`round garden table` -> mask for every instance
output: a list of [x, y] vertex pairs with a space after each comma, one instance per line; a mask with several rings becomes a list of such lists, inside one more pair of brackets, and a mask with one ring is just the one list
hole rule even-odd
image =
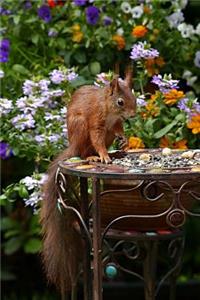
[[[56, 183], [59, 195], [58, 207], [73, 211], [77, 218], [77, 222], [84, 245], [83, 275], [84, 295], [84, 300], [103, 300], [102, 282], [104, 277], [113, 278], [120, 270], [136, 276], [144, 281], [145, 300], [153, 300], [157, 295], [161, 285], [168, 277], [171, 281], [170, 292], [170, 299], [175, 299], [175, 281], [181, 265], [181, 261], [184, 245], [184, 235], [182, 229], [187, 217], [199, 217], [198, 204], [200, 197], [200, 159], [198, 164], [181, 167], [157, 168], [139, 167], [138, 168], [113, 164], [104, 164], [96, 162], [90, 162], [77, 158], [73, 158], [59, 162], [56, 177]], [[157, 257], [159, 253], [158, 245], [165, 242], [169, 243], [165, 256], [172, 260], [172, 266], [156, 285], [156, 275]], [[127, 265], [123, 266], [119, 263], [120, 257], [124, 254], [126, 263], [129, 258], [131, 263], [139, 260], [143, 262], [143, 270], [142, 275], [135, 271], [130, 270]], [[118, 151], [110, 154], [112, 158], [126, 157], [127, 153]], [[153, 149], [144, 151], [154, 157], [160, 154], [161, 150]], [[76, 201], [76, 205], [69, 204], [66, 195], [71, 194]], [[140, 151], [127, 154], [139, 157]], [[200, 150], [192, 150], [199, 154]], [[176, 156], [178, 152], [174, 152]]]

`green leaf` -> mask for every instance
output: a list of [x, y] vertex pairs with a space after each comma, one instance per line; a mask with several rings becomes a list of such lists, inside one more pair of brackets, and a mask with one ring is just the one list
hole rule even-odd
[[14, 71], [24, 75], [28, 75], [29, 74], [29, 70], [27, 70], [24, 66], [19, 64], [15, 64], [15, 66], [14, 64], [12, 68], [13, 70]]
[[59, 48], [64, 49], [66, 48], [66, 43], [67, 43], [65, 39], [61, 38], [59, 38], [57, 39], [57, 43], [59, 47]]
[[24, 185], [20, 185], [19, 187], [19, 191], [18, 191], [21, 198], [25, 198], [25, 199], [29, 197], [29, 193], [25, 186]]
[[75, 53], [74, 57], [78, 63], [86, 63], [86, 54], [83, 52], [78, 52], [76, 53]]
[[7, 281], [10, 280], [15, 280], [16, 278], [16, 276], [12, 273], [6, 269], [7, 270], [1, 270], [1, 280]]
[[95, 62], [90, 63], [89, 67], [90, 71], [92, 74], [92, 75], [96, 75], [96, 74], [100, 73], [101, 69], [101, 66], [99, 62], [95, 61]]
[[3, 206], [7, 204], [7, 196], [6, 198], [5, 194], [1, 194], [3, 195], [0, 195], [0, 206]]
[[1, 220], [1, 230], [4, 231], [10, 229], [12, 229], [19, 225], [17, 221], [12, 219], [8, 217], [3, 217]]
[[4, 237], [7, 239], [11, 237], [19, 235], [20, 231], [20, 229], [15, 229], [11, 230], [7, 230], [9, 231], [5, 232]]
[[168, 133], [178, 122], [178, 120], [174, 120], [171, 124], [169, 124], [160, 130], [158, 131], [154, 134], [154, 138], [158, 139], [162, 137]]
[[34, 44], [37, 44], [39, 40], [40, 37], [39, 34], [35, 34], [31, 36], [33, 37], [31, 39]]
[[4, 246], [4, 250], [6, 255], [10, 255], [14, 253], [21, 247], [22, 243], [22, 239], [19, 237], [14, 237], [10, 239], [6, 242], [5, 242]]
[[38, 252], [39, 251], [40, 251], [42, 243], [40, 242], [42, 241], [36, 238], [32, 238], [28, 240], [24, 246], [24, 251], [27, 253], [31, 253], [33, 254]]
[[13, 20], [15, 25], [18, 25], [20, 21], [20, 15], [14, 15]]

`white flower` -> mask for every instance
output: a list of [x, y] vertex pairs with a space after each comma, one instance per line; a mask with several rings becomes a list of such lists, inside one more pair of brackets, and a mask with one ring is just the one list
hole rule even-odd
[[123, 28], [118, 28], [117, 30], [117, 34], [123, 36], [124, 32]]
[[20, 183], [24, 184], [28, 190], [31, 190], [38, 186], [38, 180], [35, 179], [30, 176], [27, 176], [21, 180]]
[[187, 70], [185, 70], [182, 76], [182, 78], [186, 80], [188, 86], [193, 86], [193, 85], [196, 81], [197, 80], [197, 76], [191, 76], [193, 75], [191, 71]]
[[12, 110], [13, 106], [12, 101], [5, 98], [0, 98], [0, 115], [4, 115], [7, 114]]
[[196, 52], [194, 62], [195, 66], [199, 67], [200, 69], [200, 50]]
[[172, 4], [173, 6], [176, 10], [180, 9], [184, 9], [188, 3], [188, 0], [172, 0]]
[[177, 27], [180, 23], [184, 21], [184, 16], [182, 12], [181, 11], [179, 12], [175, 12], [170, 15], [167, 17], [166, 18], [168, 22], [170, 27], [173, 28], [177, 28]]
[[132, 17], [138, 19], [136, 18], [140, 18], [141, 17], [143, 13], [143, 9], [142, 6], [136, 6], [132, 9], [131, 13], [132, 11]]
[[26, 206], [30, 206], [35, 207], [37, 206], [38, 202], [42, 200], [41, 195], [42, 194], [38, 191], [34, 191], [33, 193], [29, 195], [29, 198], [25, 199], [24, 200]]
[[121, 8], [123, 12], [127, 14], [130, 13], [131, 13], [131, 7], [129, 3], [128, 2], [124, 2], [121, 4]]
[[3, 78], [4, 76], [4, 71], [2, 70], [0, 70], [0, 78]]
[[200, 35], [200, 23], [199, 23], [196, 28], [195, 31], [196, 34], [199, 35]]
[[184, 23], [182, 23], [178, 25], [177, 29], [180, 31], [183, 38], [187, 38], [191, 37], [194, 33], [195, 32], [194, 29], [193, 25]]
[[67, 107], [65, 106], [62, 108], [61, 108], [60, 112], [62, 116], [65, 116], [67, 112]]
[[39, 184], [42, 185], [45, 183], [48, 178], [48, 175], [44, 173], [45, 174], [41, 174], [40, 173], [41, 177], [39, 181]]

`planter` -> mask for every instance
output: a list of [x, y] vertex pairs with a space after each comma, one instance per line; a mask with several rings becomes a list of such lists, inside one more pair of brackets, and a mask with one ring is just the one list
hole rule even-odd
[[[160, 182], [150, 185], [147, 189], [148, 182], [144, 182], [140, 187], [136, 188], [139, 185], [140, 181], [110, 180], [104, 181], [104, 190], [112, 190], [112, 192], [107, 194], [102, 194], [101, 201], [102, 227], [106, 227], [113, 219], [126, 215], [154, 215], [164, 213], [163, 216], [152, 218], [147, 216], [146, 218], [142, 217], [123, 219], [112, 225], [112, 229], [148, 231], [155, 230], [171, 228], [169, 219], [178, 225], [173, 227], [178, 227], [185, 222], [185, 218], [184, 209], [188, 210], [192, 207], [194, 200], [189, 192], [199, 192], [199, 188], [198, 184], [192, 182], [184, 187], [180, 193], [178, 191], [184, 182], [185, 181], [177, 179], [176, 181], [168, 180], [166, 185]], [[157, 196], [162, 194], [159, 200], [154, 200]], [[171, 207], [170, 212], [163, 213]], [[135, 188], [135, 190], [130, 191], [131, 188]], [[147, 196], [151, 200], [146, 200]], [[173, 192], [170, 187], [170, 185], [173, 189]]]

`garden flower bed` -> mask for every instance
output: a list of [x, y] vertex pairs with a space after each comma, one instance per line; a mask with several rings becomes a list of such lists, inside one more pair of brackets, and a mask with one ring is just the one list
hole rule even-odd
[[[191, 18], [190, 12], [191, 4], [188, 0], [162, 1], [132, 0], [126, 1], [100, 0], [64, 0], [12, 1], [6, 0], [1, 3], [0, 12], [2, 24], [0, 34], [0, 73], [1, 87], [0, 110], [1, 115], [0, 152], [2, 160], [20, 159], [20, 164], [27, 162], [33, 164], [34, 172], [27, 168], [23, 177], [18, 174], [11, 184], [7, 185], [4, 180], [3, 192], [0, 198], [2, 210], [3, 254], [9, 257], [16, 254], [20, 251], [26, 254], [39, 252], [41, 245], [40, 226], [38, 222], [38, 213], [42, 199], [42, 188], [47, 168], [50, 162], [68, 143], [65, 119], [71, 95], [75, 89], [84, 84], [94, 84], [101, 87], [110, 83], [115, 72], [122, 74], [126, 65], [132, 64], [134, 72], [133, 77], [133, 92], [137, 99], [137, 113], [135, 118], [124, 123], [124, 128], [128, 141], [127, 150], [154, 148], [166, 148], [187, 150], [200, 149], [200, 88], [198, 83], [200, 74], [200, 52], [199, 45], [200, 25], [197, 17]], [[199, 244], [197, 243], [194, 253], [189, 255], [193, 263], [199, 260]], [[120, 149], [117, 140], [110, 150]], [[10, 265], [10, 274], [15, 273]], [[194, 11], [198, 11], [199, 7], [194, 7]], [[3, 169], [2, 174], [8, 171]]]

